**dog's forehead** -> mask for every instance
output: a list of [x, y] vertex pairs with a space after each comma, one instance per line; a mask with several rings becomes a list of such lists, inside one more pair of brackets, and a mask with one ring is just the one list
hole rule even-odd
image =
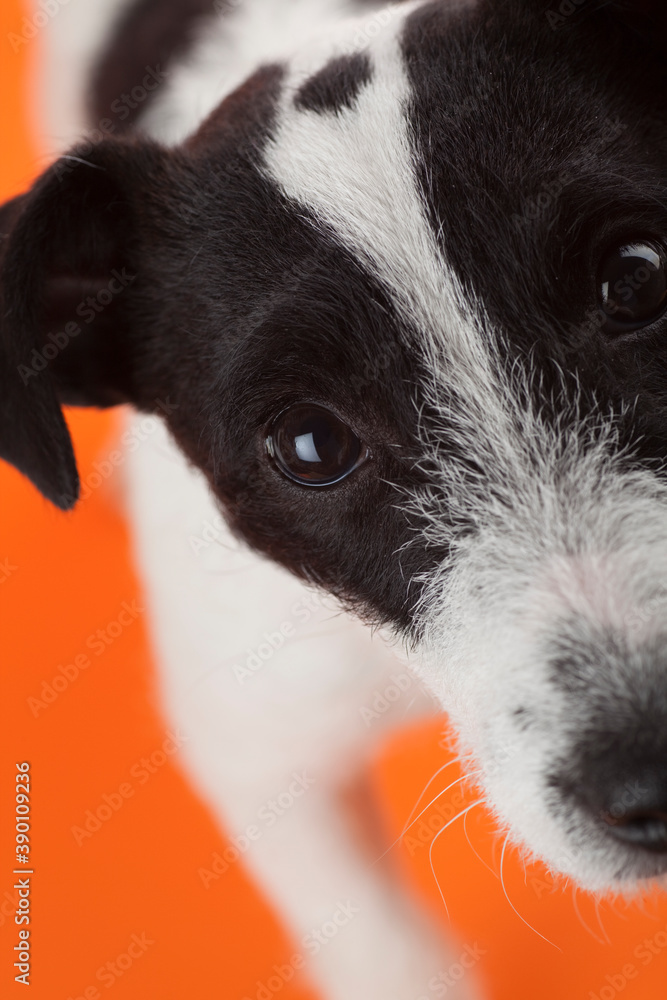
[[445, 25], [476, 5], [418, 3], [388, 9], [380, 23], [377, 16], [355, 26], [356, 47], [351, 47], [349, 26], [322, 49], [293, 57], [283, 79], [274, 128], [263, 153], [265, 175], [295, 204], [307, 208], [317, 222], [388, 290], [407, 329], [418, 330], [420, 338], [440, 340], [447, 331], [448, 354], [470, 362], [478, 335], [478, 321], [466, 303], [459, 282], [444, 259], [419, 182], [413, 120], [410, 111], [415, 96], [405, 51], [405, 41], [413, 15], [433, 6], [443, 18]]
[[[623, 162], [622, 152], [629, 128], [621, 116], [631, 103], [635, 120], [642, 111], [629, 93], [624, 99], [622, 74], [602, 92], [593, 82], [611, 68], [598, 53], [591, 56], [589, 72], [569, 49], [565, 52], [543, 17], [527, 15], [521, 5], [514, 6], [500, 28], [488, 5], [427, 2], [390, 7], [381, 26], [376, 17], [356, 26], [351, 45], [349, 29], [287, 62], [273, 128], [265, 150], [265, 173], [295, 204], [307, 207], [349, 251], [387, 285], [410, 320], [429, 333], [457, 327], [463, 300], [455, 277], [486, 306], [488, 299], [496, 320], [530, 306], [538, 322], [543, 278], [558, 242], [541, 240], [553, 216], [568, 204], [568, 188], [576, 188], [580, 220], [611, 208], [632, 187], [638, 149]], [[507, 280], [489, 288], [482, 269], [492, 273], [507, 267]], [[498, 303], [500, 286], [512, 291], [513, 303]], [[609, 181], [600, 186], [602, 171]]]

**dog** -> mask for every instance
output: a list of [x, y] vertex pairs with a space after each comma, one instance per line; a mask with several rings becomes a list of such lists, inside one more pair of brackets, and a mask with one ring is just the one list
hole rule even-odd
[[[193, 780], [239, 843], [276, 789], [301, 800], [242, 855], [295, 936], [302, 939], [349, 897], [354, 929], [309, 954], [308, 974], [328, 999], [413, 997], [440, 962], [443, 944], [386, 877], [367, 864], [340, 808], [340, 790], [383, 733], [430, 705], [418, 685], [370, 729], [359, 712], [375, 690], [400, 685], [402, 656], [453, 719], [464, 756], [499, 824], [524, 850], [591, 891], [632, 892], [663, 877], [667, 867], [667, 625], [667, 340], [667, 114], [667, 14], [658, 0], [542, 2], [531, 0], [419, 0], [386, 8], [359, 1], [139, 0], [105, 14], [88, 93], [91, 132], [55, 161], [29, 192], [2, 207], [0, 453], [60, 509], [72, 508], [79, 492], [76, 462], [61, 406], [134, 406], [147, 446], [128, 451], [128, 510], [146, 591], [166, 713], [196, 736], [186, 754]], [[359, 622], [378, 628], [390, 645], [379, 644]], [[476, 995], [467, 980], [458, 996]]]

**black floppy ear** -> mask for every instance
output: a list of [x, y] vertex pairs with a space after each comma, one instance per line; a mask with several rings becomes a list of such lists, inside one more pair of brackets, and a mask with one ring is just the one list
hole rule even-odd
[[78, 498], [79, 482], [71, 440], [60, 404], [108, 406], [133, 399], [132, 332], [127, 298], [138, 275], [133, 239], [141, 186], [160, 173], [161, 150], [144, 144], [108, 140], [91, 149], [90, 144], [57, 161], [26, 194], [0, 207], [0, 456], [24, 473], [47, 498], [63, 510], [72, 507]]
[[[25, 196], [4, 205], [0, 211], [0, 361], [0, 456], [15, 466], [30, 479], [45, 496], [63, 509], [72, 506], [78, 496], [79, 482], [71, 440], [57, 397], [53, 381], [48, 375], [41, 379], [22, 381], [19, 370], [29, 350], [29, 327], [25, 323], [26, 314], [32, 311], [30, 300], [16, 301], [16, 296], [4, 293], [16, 285], [17, 273], [9, 254], [9, 233], [15, 229], [23, 212]], [[69, 502], [62, 502], [61, 497], [69, 498]]]

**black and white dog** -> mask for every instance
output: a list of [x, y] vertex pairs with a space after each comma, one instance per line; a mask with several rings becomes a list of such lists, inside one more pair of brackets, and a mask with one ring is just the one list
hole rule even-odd
[[[359, 0], [134, 0], [99, 47], [92, 93], [94, 130], [2, 212], [0, 452], [60, 508], [73, 507], [80, 486], [61, 405], [135, 405], [145, 444], [128, 455], [129, 506], [150, 606], [166, 710], [191, 736], [189, 770], [232, 834], [260, 830], [243, 857], [301, 940], [351, 898], [353, 927], [310, 955], [310, 974], [331, 999], [413, 997], [438, 965], [438, 946], [359, 853], [338, 805], [338, 787], [403, 707], [370, 726], [360, 709], [404, 667], [349, 616], [334, 620], [317, 592], [326, 591], [359, 617], [402, 639], [417, 670], [451, 715], [486, 799], [516, 842], [589, 890], [629, 890], [667, 872], [667, 9], [660, 0], [430, 0], [380, 9]], [[48, 28], [56, 38], [73, 37], [82, 6], [71, 0]], [[265, 805], [276, 791], [300, 800], [274, 823]], [[89, 297], [104, 304], [89, 321], [74, 322]], [[100, 13], [99, 37], [115, 5], [86, 3]]]

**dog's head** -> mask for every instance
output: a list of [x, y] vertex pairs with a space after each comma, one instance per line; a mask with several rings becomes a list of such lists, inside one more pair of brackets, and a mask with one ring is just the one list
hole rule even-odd
[[456, 722], [497, 815], [530, 850], [590, 888], [626, 885], [667, 871], [667, 83], [667, 22], [660, 1], [633, 4], [481, 0], [476, 4], [436, 2], [390, 8], [285, 65], [265, 67], [231, 95], [183, 146], [168, 150], [139, 137], [90, 143], [57, 162], [29, 193], [2, 209], [0, 452], [63, 509], [76, 502], [77, 471], [60, 403], [107, 406], [122, 402], [163, 412], [186, 455], [204, 471], [235, 527], [253, 546], [337, 595], [371, 621], [391, 626], [422, 651], [429, 679]]

